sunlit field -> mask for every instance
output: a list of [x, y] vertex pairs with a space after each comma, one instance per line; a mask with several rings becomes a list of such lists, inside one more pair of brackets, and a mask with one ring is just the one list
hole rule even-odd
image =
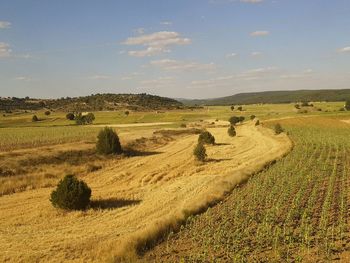
[[[167, 240], [154, 251], [147, 255], [147, 259], [157, 262], [181, 261], [190, 262], [206, 262], [210, 261], [223, 262], [309, 262], [337, 260], [348, 263], [349, 257], [349, 203], [350, 143], [349, 139], [350, 125], [337, 119], [326, 117], [313, 117], [311, 118], [293, 118], [279, 121], [286, 130], [294, 143], [294, 148], [289, 155], [265, 171], [252, 177], [247, 184], [234, 190], [223, 203], [214, 208], [210, 209], [202, 215], [188, 220], [186, 227], [176, 234], [169, 236]], [[265, 125], [273, 125], [272, 121]]]

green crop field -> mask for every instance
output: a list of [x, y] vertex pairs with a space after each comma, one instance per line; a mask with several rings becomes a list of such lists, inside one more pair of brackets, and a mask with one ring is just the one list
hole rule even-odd
[[236, 188], [227, 198], [224, 202], [200, 215], [189, 219], [186, 226], [177, 233], [169, 236], [167, 240], [146, 257], [150, 260], [169, 262], [306, 262], [324, 262], [329, 260], [342, 259], [345, 263], [342, 252], [349, 250], [349, 224], [350, 216], [349, 212], [350, 198], [349, 192], [350, 154], [350, 125], [334, 118], [323, 117], [285, 119], [280, 122], [292, 139], [295, 145], [291, 153], [264, 172], [252, 177], [245, 186]]

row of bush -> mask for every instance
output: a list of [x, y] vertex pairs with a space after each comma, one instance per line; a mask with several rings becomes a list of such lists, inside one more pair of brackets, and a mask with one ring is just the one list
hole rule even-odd
[[[56, 189], [51, 193], [50, 200], [53, 206], [59, 208], [69, 210], [84, 210], [89, 206], [91, 194], [91, 190], [85, 182], [77, 179], [74, 175], [68, 175], [59, 182]], [[96, 148], [96, 153], [106, 155], [115, 154], [120, 154], [123, 152], [118, 135], [116, 133], [112, 128], [106, 127], [100, 131], [97, 137]], [[206, 151], [205, 144], [215, 145], [215, 137], [208, 131], [202, 131], [198, 138], [198, 142], [193, 151], [195, 158], [199, 161], [204, 162], [207, 156]], [[228, 129], [228, 135], [232, 137], [236, 136], [236, 131], [234, 125], [230, 125]], [[275, 124], [275, 133], [279, 134], [284, 131], [280, 124]]]

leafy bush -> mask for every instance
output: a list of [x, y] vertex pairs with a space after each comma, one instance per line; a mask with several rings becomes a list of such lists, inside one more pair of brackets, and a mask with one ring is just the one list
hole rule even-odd
[[66, 119], [70, 120], [74, 120], [75, 119], [75, 115], [73, 113], [69, 113], [66, 115]]
[[195, 157], [198, 161], [200, 161], [204, 162], [207, 156], [205, 147], [204, 146], [202, 143], [198, 143], [194, 149], [193, 153]]
[[350, 110], [350, 102], [348, 99], [345, 104], [344, 108], [348, 111]]
[[71, 175], [66, 175], [64, 179], [59, 182], [56, 189], [51, 194], [50, 200], [53, 206], [59, 208], [70, 210], [81, 210], [86, 209], [90, 202], [91, 190], [85, 182], [78, 180], [75, 176]]
[[201, 133], [198, 138], [198, 143], [209, 144], [215, 144], [215, 139], [213, 135], [209, 132], [208, 131], [205, 131], [201, 132]]
[[236, 116], [231, 116], [233, 117], [230, 117], [229, 121], [231, 125], [235, 125], [240, 122], [240, 118]]
[[243, 109], [242, 106], [238, 106], [240, 107], [236, 108], [240, 111], [244, 110]]
[[125, 111], [124, 113], [127, 117], [128, 116], [130, 112], [129, 111]]
[[233, 111], [235, 107], [233, 105], [229, 108], [231, 108], [231, 111]]
[[228, 131], [227, 131], [229, 136], [233, 137], [236, 136], [236, 131], [234, 127], [234, 126], [231, 125], [228, 129]]
[[47, 115], [47, 116], [51, 114], [51, 112], [49, 111], [45, 111], [45, 115]]
[[96, 145], [96, 149], [97, 153], [106, 155], [111, 154], [118, 154], [122, 152], [122, 150], [118, 135], [116, 133], [112, 128], [106, 127], [100, 131], [97, 138], [98, 138]]
[[275, 134], [279, 134], [283, 132], [284, 132], [284, 130], [280, 124], [278, 122], [274, 127]]
[[92, 124], [95, 119], [95, 117], [93, 113], [89, 113], [86, 115], [82, 115], [82, 113], [79, 113], [79, 114], [75, 116], [75, 120], [77, 125], [81, 125]]
[[255, 115], [251, 115], [250, 118], [252, 120], [253, 120], [257, 117]]
[[32, 120], [32, 122], [36, 122], [40, 120], [39, 119], [36, 115], [33, 115]]
[[260, 121], [258, 119], [255, 123], [255, 127], [256, 126], [260, 125]]

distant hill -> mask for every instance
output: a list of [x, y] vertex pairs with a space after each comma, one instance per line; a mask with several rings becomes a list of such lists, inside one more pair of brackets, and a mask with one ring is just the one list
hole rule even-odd
[[183, 107], [182, 103], [174, 99], [151, 95], [142, 93], [144, 94], [98, 94], [82, 97], [54, 99], [34, 99], [26, 97], [27, 98], [0, 98], [0, 110], [6, 111], [13, 110], [29, 110], [50, 109], [66, 111], [91, 111], [114, 110], [120, 109], [141, 110], [149, 110], [174, 109]]
[[279, 103], [286, 103], [308, 101], [343, 101], [350, 100], [350, 89], [343, 89], [341, 90], [307, 90], [285, 91], [270, 91], [262, 92], [246, 93], [242, 93], [230, 96], [211, 99], [195, 100], [177, 99], [186, 105], [226, 105], [249, 104], [270, 103], [274, 104]]

